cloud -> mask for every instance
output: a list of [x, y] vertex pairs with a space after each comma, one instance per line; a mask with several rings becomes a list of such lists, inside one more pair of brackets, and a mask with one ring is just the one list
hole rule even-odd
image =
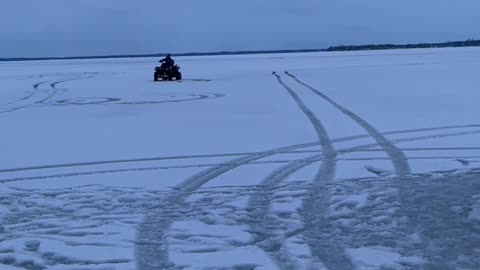
[[377, 43], [389, 42], [394, 43], [457, 40], [479, 37], [478, 18], [480, 3], [474, 0], [451, 1], [447, 0], [405, 0], [401, 1], [385, 0], [297, 0], [180, 0], [176, 1], [150, 0], [131, 1], [127, 0], [45, 0], [41, 1], [21, 0], [4, 0], [0, 5], [3, 12], [0, 23], [3, 27], [0, 33], [0, 57], [133, 54], [168, 52], [279, 49], [323, 48], [331, 45]]

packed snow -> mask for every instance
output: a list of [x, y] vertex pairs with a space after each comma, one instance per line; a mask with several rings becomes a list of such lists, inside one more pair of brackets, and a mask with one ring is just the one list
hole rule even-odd
[[135, 59], [11, 62], [0, 63], [0, 269], [76, 269], [139, 269], [306, 269], [480, 269], [480, 121], [478, 117], [480, 48], [403, 50], [361, 52], [185, 57], [175, 58], [185, 76], [183, 81], [153, 82], [153, 68], [158, 60], [150, 58]]

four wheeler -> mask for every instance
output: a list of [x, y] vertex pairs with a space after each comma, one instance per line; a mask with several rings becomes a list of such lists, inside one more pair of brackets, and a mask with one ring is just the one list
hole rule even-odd
[[179, 72], [180, 68], [178, 65], [168, 66], [164, 64], [163, 64], [159, 67], [155, 67], [154, 74], [154, 81], [162, 80], [166, 80], [170, 81], [175, 80], [180, 80], [182, 79], [182, 75], [180, 71]]

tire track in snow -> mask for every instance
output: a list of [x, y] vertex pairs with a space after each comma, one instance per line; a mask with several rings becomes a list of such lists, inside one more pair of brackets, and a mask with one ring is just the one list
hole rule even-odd
[[[437, 127], [431, 128], [410, 130], [396, 131], [391, 131], [390, 134], [398, 134], [412, 132], [419, 132], [435, 130], [441, 130], [445, 129], [446, 130], [451, 129], [462, 128], [466, 128], [477, 127], [477, 125], [468, 125], [466, 126], [461, 126], [441, 127]], [[297, 145], [293, 147], [285, 147], [275, 151], [272, 151], [266, 155], [261, 155], [257, 156], [257, 159], [271, 155], [292, 151], [292, 149], [296, 149], [304, 147], [316, 146], [319, 143], [307, 143], [305, 144]], [[367, 137], [366, 135], [360, 135], [356, 136], [352, 136], [343, 138], [335, 139], [336, 142], [348, 141], [357, 139], [361, 139]], [[451, 133], [453, 134], [434, 135], [434, 137], [449, 136], [453, 136], [459, 133]], [[242, 165], [241, 163], [239, 164], [225, 164], [225, 166], [233, 166], [238, 167]], [[460, 134], [464, 134], [467, 132], [463, 132]], [[167, 212], [169, 211], [164, 211]]]
[[[326, 130], [321, 122], [292, 89], [287, 85], [283, 81], [279, 75], [274, 72], [273, 74], [277, 79], [277, 81], [290, 95], [294, 99], [298, 106], [309, 119], [314, 128], [319, 140], [323, 152], [319, 155], [322, 159], [321, 165], [316, 174], [310, 189], [308, 191], [302, 205], [301, 215], [304, 222], [306, 240], [311, 248], [313, 255], [326, 265], [330, 269], [352, 269], [353, 267], [350, 261], [345, 255], [344, 249], [340, 246], [327, 240], [329, 238], [318, 238], [317, 234], [319, 231], [316, 227], [320, 224], [324, 223], [325, 216], [328, 206], [328, 196], [324, 196], [318, 197], [324, 188], [325, 184], [329, 183], [334, 180], [336, 167], [336, 159], [337, 153], [330, 139]], [[279, 262], [288, 269], [295, 269], [295, 266], [290, 262], [285, 263]], [[286, 258], [282, 256], [281, 260], [286, 260], [290, 261], [290, 258]], [[316, 159], [313, 157], [309, 158], [312, 163]]]
[[[298, 146], [287, 147], [271, 150], [263, 153], [236, 159], [231, 162], [241, 164], [239, 165], [230, 165], [226, 163], [222, 166], [212, 168], [196, 174], [179, 185], [164, 199], [163, 204], [158, 207], [159, 210], [148, 214], [138, 229], [136, 249], [137, 267], [140, 270], [160, 269], [173, 267], [168, 255], [168, 243], [165, 235], [173, 221], [181, 217], [182, 213], [177, 211], [185, 211], [187, 205], [185, 201], [187, 197], [207, 182], [235, 168], [253, 161], [285, 151], [297, 149]], [[299, 107], [310, 120], [316, 131], [323, 151], [321, 155], [324, 159], [315, 179], [320, 179], [319, 183], [314, 184], [314, 190], [318, 190], [326, 182], [333, 178], [335, 173], [335, 163], [336, 153], [326, 131], [320, 122], [310, 110], [306, 107], [298, 96], [289, 88], [285, 85], [286, 89], [294, 99]], [[278, 82], [284, 85], [279, 76], [275, 72]], [[312, 192], [310, 197], [314, 197], [315, 193]], [[315, 203], [309, 204], [315, 207]], [[336, 261], [341, 259], [335, 258]]]
[[[33, 176], [9, 178], [0, 179], [0, 183], [8, 183], [13, 182], [37, 180], [57, 178], [66, 178], [70, 177], [103, 174], [108, 174], [126, 172], [134, 172], [151, 171], [162, 170], [177, 169], [200, 168], [220, 166], [226, 166], [237, 165], [241, 166], [267, 164], [281, 164], [292, 163], [296, 165], [299, 164], [305, 164], [304, 166], [310, 165], [309, 161], [304, 159], [294, 159], [292, 160], [282, 160], [260, 161], [255, 161], [244, 164], [227, 163], [228, 165], [218, 163], [204, 164], [191, 164], [181, 165], [163, 166], [139, 167], [123, 169], [100, 170], [79, 172], [54, 174]], [[454, 160], [460, 163], [464, 163], [465, 166], [471, 163], [480, 163], [480, 155], [475, 156], [421, 156], [409, 157], [409, 160]], [[363, 161], [386, 160], [390, 160], [390, 158], [384, 157], [363, 157], [358, 158], [337, 158], [336, 161]], [[261, 186], [266, 186], [270, 184], [262, 182]], [[348, 153], [356, 152], [354, 151], [348, 151]], [[356, 149], [360, 151], [364, 149]], [[365, 149], [366, 152], [369, 149]], [[298, 169], [293, 172], [300, 170]]]
[[[190, 93], [192, 94], [174, 95], [170, 95], [166, 96], [170, 99], [161, 100], [145, 101], [123, 101], [119, 98], [103, 97], [96, 97], [76, 98], [60, 100], [56, 101], [56, 103], [51, 102], [45, 103], [50, 97], [43, 101], [38, 103], [44, 105], [57, 107], [64, 106], [76, 106], [109, 105], [151, 105], [169, 103], [173, 103], [191, 101], [195, 101], [209, 99], [213, 99], [222, 98], [226, 95], [215, 93]], [[65, 91], [66, 89], [60, 89]]]
[[6, 113], [14, 111], [27, 107], [29, 105], [22, 105], [16, 106], [12, 108], [8, 108], [14, 105], [30, 99], [36, 95], [37, 95], [39, 91], [37, 91], [42, 84], [46, 83], [46, 81], [42, 81], [44, 82], [39, 82], [32, 85], [34, 91], [28, 91], [26, 96], [23, 97], [19, 99], [8, 103], [1, 106], [6, 109], [0, 110], [0, 113]]
[[[260, 154], [263, 152], [245, 152], [241, 153], [210, 154], [200, 155], [187, 155], [158, 157], [153, 157], [133, 159], [126, 159], [95, 161], [71, 163], [54, 164], [14, 168], [0, 169], [0, 173], [47, 169], [64, 168], [73, 167], [90, 166], [107, 164], [128, 163], [154, 161], [184, 159], [203, 158], [226, 157], [240, 156], [247, 155]], [[419, 132], [436, 131], [440, 131], [453, 129], [474, 128], [479, 128], [480, 125], [456, 125], [452, 126], [448, 126], [414, 129], [401, 130], [384, 132], [385, 135], [394, 135]], [[476, 147], [439, 147], [437, 148], [403, 148], [404, 151], [437, 150], [479, 150], [480, 148]], [[343, 142], [367, 138], [370, 136], [365, 134], [363, 135], [357, 135], [334, 139], [334, 142]], [[281, 152], [286, 154], [291, 153], [310, 153], [319, 152], [319, 150], [292, 150], [290, 151]], [[300, 148], [304, 148], [318, 146], [319, 142], [314, 142], [310, 143], [302, 144]], [[357, 151], [383, 151], [383, 149], [370, 149], [372, 150], [365, 149]], [[476, 133], [463, 132], [461, 133], [452, 133], [462, 135], [474, 134]]]
[[[186, 204], [185, 199], [193, 192], [212, 179], [239, 166], [225, 164], [226, 166], [212, 168], [197, 174], [186, 180], [175, 188], [172, 194], [168, 195], [165, 200], [163, 205], [158, 212], [150, 213], [146, 216], [144, 221], [139, 227], [137, 238], [136, 252], [137, 260], [137, 268], [141, 270], [160, 269], [173, 267], [168, 256], [168, 245], [165, 234], [169, 228], [174, 219], [181, 217], [181, 213], [175, 212], [179, 209], [186, 209]], [[314, 189], [320, 188], [323, 183], [333, 179], [335, 172], [335, 164], [336, 152], [330, 140], [326, 131], [321, 123], [296, 94], [296, 93], [286, 86], [277, 74], [273, 73], [277, 78], [278, 82], [283, 85], [312, 124], [318, 136], [320, 145], [323, 151], [321, 155], [324, 159], [315, 179], [320, 179], [321, 184], [314, 184]], [[268, 151], [263, 154], [248, 156], [234, 160], [235, 163], [243, 164], [287, 150], [293, 150], [292, 147], [285, 148]], [[172, 210], [171, 215], [165, 214], [165, 208]]]
[[[480, 147], [401, 147], [403, 148], [398, 148], [402, 151], [414, 152], [421, 151], [471, 151], [480, 150]], [[300, 150], [298, 151], [294, 150], [287, 153], [312, 153], [319, 152], [322, 150]], [[363, 150], [359, 150], [353, 152], [384, 152], [384, 149], [365, 149]]]
[[[301, 160], [300, 162], [294, 161], [276, 170], [265, 179], [262, 182], [258, 189], [250, 199], [247, 209], [251, 209], [249, 220], [253, 225], [252, 230], [256, 237], [254, 241], [272, 258], [281, 269], [295, 269], [297, 268], [291, 260], [289, 255], [280, 251], [285, 240], [281, 239], [276, 239], [269, 231], [275, 224], [275, 218], [268, 214], [273, 198], [275, 188], [289, 176], [295, 172], [317, 161], [322, 160], [322, 166], [325, 159], [319, 155], [314, 155]], [[313, 192], [308, 193], [303, 205], [303, 215], [305, 223], [307, 240], [312, 250], [313, 256], [320, 258], [329, 269], [351, 269], [354, 267], [342, 253], [341, 248], [332, 245], [315, 237], [316, 232], [314, 218], [321, 222], [327, 209], [325, 208], [328, 203], [324, 199], [323, 204], [315, 199], [315, 195], [322, 190], [320, 186], [312, 188]], [[403, 176], [411, 174], [410, 167], [404, 154], [391, 142], [366, 121], [345, 108], [339, 105], [322, 93], [306, 85], [295, 77], [287, 72], [284, 73], [293, 78], [299, 83], [306, 86], [315, 93], [319, 95], [364, 128], [367, 132], [388, 155], [394, 166], [396, 174]], [[282, 81], [280, 76], [274, 72], [278, 81], [289, 93], [312, 122], [312, 113], [294, 92], [293, 90]], [[321, 167], [315, 178], [314, 183], [324, 183], [320, 178], [325, 176], [324, 172], [324, 168]], [[361, 149], [357, 147], [342, 150], [342, 154]], [[327, 195], [321, 198], [329, 199]], [[319, 216], [317, 210], [321, 210]], [[374, 147], [372, 145], [366, 147]]]
[[207, 99], [212, 99], [221, 98], [225, 96], [224, 94], [210, 93], [207, 93], [203, 94], [187, 94], [184, 96], [186, 96], [190, 98], [185, 98], [173, 100], [155, 101], [145, 101], [129, 102], [127, 101], [123, 102], [115, 103], [113, 104], [124, 105], [140, 105], [153, 104], [172, 103], [190, 101], [200, 100]]
[[182, 159], [205, 158], [225, 157], [238, 156], [249, 155], [254, 154], [258, 154], [261, 152], [249, 152], [245, 153], [240, 153], [218, 154], [194, 155], [166, 156], [168, 157], [155, 157], [132, 159], [125, 159], [111, 160], [99, 161], [85, 162], [71, 163], [57, 164], [37, 166], [25, 167], [21, 167], [6, 169], [0, 169], [0, 173], [12, 172], [21, 171], [38, 170], [45, 169], [64, 168], [73, 167], [90, 166], [107, 164], [130, 163], [143, 162], [154, 161], [171, 160]]
[[[322, 160], [322, 155], [314, 155], [304, 159], [293, 161], [283, 166], [276, 170], [263, 180], [262, 182], [256, 189], [248, 202], [247, 211], [249, 211], [249, 222], [254, 225], [251, 227], [252, 233], [256, 235], [253, 242], [264, 250], [277, 264], [280, 269], [297, 269], [296, 265], [290, 260], [290, 256], [280, 250], [285, 241], [284, 237], [269, 233], [275, 226], [278, 222], [273, 216], [268, 214], [270, 210], [276, 188], [291, 175], [299, 170]], [[480, 134], [480, 131], [470, 131], [468, 132], [461, 132], [412, 137], [401, 138], [391, 141], [397, 143], [417, 141], [474, 134]], [[357, 151], [362, 151], [379, 146], [375, 143], [373, 143], [337, 150], [338, 155], [348, 154]], [[336, 261], [332, 261], [325, 263], [330, 269], [346, 269], [344, 268], [330, 268], [331, 267], [338, 267]], [[323, 244], [319, 243], [322, 247], [322, 251], [326, 252], [325, 254], [330, 255], [329, 247]], [[337, 160], [372, 160], [368, 158], [346, 159], [337, 158]], [[336, 143], [338, 139], [333, 139], [332, 142]], [[434, 159], [440, 157], [426, 157]], [[315, 231], [311, 234], [315, 238]], [[387, 160], [391, 158], [381, 158]], [[411, 158], [415, 160], [421, 158]]]
[[58, 92], [59, 90], [56, 86], [56, 85], [64, 82], [69, 80], [60, 80], [49, 84], [51, 90], [49, 95], [48, 95], [44, 98], [40, 100], [35, 102], [35, 104], [42, 104], [54, 97]]
[[119, 98], [93, 97], [83, 98], [79, 98], [60, 100], [53, 104], [47, 104], [50, 106], [69, 106], [73, 105], [77, 106], [96, 105], [151, 105], [169, 103], [174, 103], [181, 102], [202, 100], [207, 99], [215, 99], [224, 97], [226, 95], [214, 93], [191, 93], [193, 94], [173, 95], [166, 96], [171, 99], [148, 101], [123, 101]]
[[[330, 239], [332, 231], [334, 231], [335, 227], [328, 226], [328, 221], [325, 215], [319, 216], [315, 214], [316, 218], [316, 224], [326, 224], [323, 231], [316, 226], [315, 223], [309, 225], [306, 221], [305, 224], [305, 232], [306, 240], [311, 249], [313, 254], [324, 254], [326, 259], [320, 260], [329, 269], [353, 269], [353, 265], [345, 265], [338, 264], [339, 261], [337, 253], [333, 253], [328, 244], [325, 243], [325, 239]], [[300, 212], [304, 219], [312, 219], [312, 211], [316, 211], [319, 213], [326, 213], [328, 209], [328, 205], [322, 205], [315, 201], [315, 195], [314, 195], [304, 200], [304, 205], [310, 206], [310, 208], [304, 207]], [[408, 142], [422, 140], [444, 137], [448, 137], [450, 135], [444, 134], [445, 135], [422, 136], [411, 138], [405, 138], [393, 140], [394, 143]], [[365, 146], [354, 147], [350, 149], [338, 151], [340, 154], [365, 147], [369, 147], [369, 145], [363, 145]], [[404, 189], [408, 189], [408, 185], [406, 181], [400, 181], [403, 182]], [[400, 190], [400, 200], [402, 200], [402, 190]], [[470, 134], [475, 133], [480, 133], [477, 131], [473, 131], [468, 133]], [[377, 144], [370, 144], [371, 147], [375, 147]], [[322, 196], [323, 197], [329, 196], [328, 195]], [[322, 234], [325, 237], [321, 237]]]
[[[303, 201], [302, 208], [300, 212], [304, 220], [306, 241], [310, 247], [313, 256], [319, 258], [322, 263], [329, 269], [344, 269], [346, 270], [353, 269], [353, 265], [348, 257], [344, 255], [345, 251], [343, 247], [337, 246], [332, 250], [330, 242], [325, 240], [329, 238], [329, 234], [334, 228], [329, 227], [326, 215], [329, 205], [327, 201], [329, 198], [329, 193], [319, 197], [323, 200], [319, 200], [317, 194], [322, 191], [321, 187], [312, 188], [315, 192], [313, 194], [310, 190], [307, 194], [307, 198]], [[377, 143], [385, 152], [391, 160], [396, 174], [402, 177], [412, 174], [408, 161], [402, 151], [400, 150], [381, 133], [375, 129], [372, 125], [351, 111], [337, 103], [326, 95], [300, 80], [293, 75], [286, 72], [284, 73], [292, 78], [297, 82], [305, 87], [329, 103], [341, 112], [346, 115], [363, 128]], [[319, 174], [315, 178], [314, 184], [319, 182], [318, 180]]]
[[[295, 163], [305, 163], [302, 158], [295, 160], [282, 160], [260, 161], [254, 161], [246, 163], [238, 163], [230, 162], [206, 164], [192, 164], [164, 166], [138, 167], [123, 169], [110, 169], [56, 174], [9, 178], [0, 179], [0, 183], [14, 182], [55, 178], [62, 178], [86, 175], [105, 174], [125, 172], [132, 172], [160, 170], [211, 167], [232, 166], [239, 166], [263, 164]], [[30, 167], [6, 169], [0, 170], [0, 173], [10, 173], [14, 172], [36, 170], [54, 168], [66, 168], [80, 166], [96, 165], [129, 162], [137, 162], [157, 160], [167, 160], [189, 158], [239, 156], [262, 154], [264, 152], [254, 152], [250, 153], [240, 153], [209, 155], [186, 156], [149, 158], [133, 160], [123, 160], [96, 162], [76, 163]], [[466, 132], [460, 132], [430, 135], [417, 137], [403, 138], [394, 142], [409, 142], [413, 141], [475, 134], [480, 134], [480, 131], [470, 131]], [[414, 160], [439, 159], [459, 159], [480, 158], [480, 156], [429, 156], [423, 157], [410, 157]], [[361, 157], [357, 158], [337, 158], [336, 161], [388, 160], [390, 158], [380, 157]], [[370, 149], [379, 145], [376, 144], [368, 144], [357, 146], [350, 149], [347, 153], [370, 151]], [[275, 154], [304, 153], [313, 153], [322, 152], [319, 150], [290, 150], [292, 151], [278, 152]], [[345, 137], [331, 140], [334, 143], [350, 141], [361, 139], [355, 135], [350, 137]], [[308, 144], [295, 145], [291, 147], [303, 148], [318, 145], [318, 143], [306, 143]], [[342, 150], [338, 150], [339, 154], [344, 154]], [[414, 133], [415, 131], [402, 132], [405, 133]], [[459, 149], [472, 149], [470, 148], [460, 147]], [[375, 151], [383, 151], [380, 149], [371, 149]], [[457, 150], [457, 148], [446, 148], [452, 150]], [[468, 161], [472, 163], [477, 161]], [[480, 148], [472, 148], [476, 150]], [[437, 151], [437, 148], [432, 149]]]
[[274, 195], [276, 188], [282, 182], [295, 172], [321, 159], [319, 154], [305, 158], [298, 162], [291, 162], [281, 167], [273, 172], [263, 180], [250, 197], [247, 208], [250, 231], [254, 236], [253, 243], [258, 246], [269, 255], [269, 256], [280, 269], [296, 269], [296, 266], [289, 255], [284, 253], [281, 249], [285, 241], [283, 237], [276, 235], [272, 230], [277, 222], [276, 218], [269, 214]]
[[298, 83], [304, 86], [311, 91], [322, 98], [354, 121], [364, 129], [378, 144], [385, 152], [390, 158], [392, 162], [396, 173], [400, 176], [405, 176], [411, 174], [411, 171], [409, 163], [403, 152], [399, 149], [379, 131], [369, 123], [365, 120], [354, 113], [348, 109], [340, 105], [333, 100], [328, 96], [302, 81], [295, 76], [287, 72], [284, 73], [289, 76], [295, 80]]
[[135, 251], [136, 257], [137, 269], [142, 270], [165, 269], [172, 269], [173, 265], [169, 260], [168, 251], [168, 245], [166, 235], [172, 223], [181, 217], [188, 210], [186, 198], [205, 184], [211, 180], [233, 169], [259, 159], [287, 151], [311, 146], [313, 143], [296, 145], [274, 149], [260, 153], [238, 158], [229, 162], [234, 164], [232, 165], [226, 162], [219, 166], [208, 169], [198, 173], [187, 179], [175, 187], [172, 192], [159, 202], [156, 210], [151, 212], [146, 215], [143, 222], [138, 226], [136, 246]]
[[[32, 91], [27, 91], [27, 95], [21, 98], [7, 103], [0, 106], [1, 107], [7, 107], [14, 104], [28, 99], [35, 95], [38, 92]], [[41, 82], [39, 82], [32, 85], [33, 89], [35, 90], [39, 88], [39, 86], [47, 82], [45, 81]], [[4, 111], [0, 111], [1, 114]], [[6, 109], [9, 110], [11, 109]]]
[[40, 86], [41, 85], [47, 82], [48, 81], [41, 81], [43, 82], [35, 83], [33, 86], [34, 89], [38, 89]]
[[[85, 77], [81, 77], [70, 79], [65, 79], [59, 80], [49, 84], [49, 88], [45, 90], [40, 89], [40, 86], [48, 82], [48, 80], [44, 81], [38, 82], [32, 85], [34, 91], [30, 91], [29, 94], [22, 98], [4, 105], [1, 107], [7, 107], [0, 111], [0, 113], [6, 113], [15, 111], [29, 107], [36, 104], [43, 104], [47, 101], [54, 97], [58, 92], [60, 90], [66, 91], [68, 89], [63, 89], [57, 88], [58, 84], [69, 81], [86, 79], [91, 78], [96, 76], [96, 74]], [[39, 100], [33, 100], [29, 103], [21, 105], [21, 104], [12, 108], [8, 107], [17, 103], [21, 103], [29, 100], [36, 96], [39, 96], [39, 93], [43, 93], [47, 95], [43, 97], [39, 97]], [[90, 74], [88, 73], [80, 73], [81, 76], [85, 74]], [[43, 78], [42, 74], [39, 78]]]
[[[80, 77], [69, 79], [65, 79], [59, 80], [54, 82], [49, 85], [51, 90], [52, 90], [50, 94], [48, 96], [41, 100], [36, 102], [36, 104], [43, 104], [54, 97], [60, 90], [62, 91], [66, 91], [69, 89], [65, 88], [59, 88], [57, 87], [58, 85], [63, 83], [77, 80], [81, 80], [93, 78], [97, 76], [99, 74], [97, 73], [93, 73], [93, 75], [91, 75], [84, 77]], [[83, 73], [80, 75], [91, 74], [89, 73]]]
[[269, 164], [273, 164], [295, 162], [302, 162], [299, 160], [295, 161], [289, 160], [280, 160], [276, 161], [274, 160], [272, 161], [254, 161], [246, 163], [236, 163], [230, 162], [226, 163], [206, 164], [190, 164], [186, 165], [166, 166], [143, 167], [139, 168], [118, 169], [106, 170], [102, 170], [82, 172], [67, 173], [59, 174], [54, 174], [37, 176], [25, 177], [21, 177], [5, 179], [0, 179], [0, 183], [4, 183], [13, 182], [35, 180], [55, 178], [61, 178], [79, 176], [88, 175], [105, 174], [125, 172], [137, 172], [144, 171], [161, 170], [176, 169], [197, 168], [210, 167], [243, 166], [248, 165]]

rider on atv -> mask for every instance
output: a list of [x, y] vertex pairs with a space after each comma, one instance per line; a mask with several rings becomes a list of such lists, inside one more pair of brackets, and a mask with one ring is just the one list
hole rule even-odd
[[155, 67], [154, 77], [154, 81], [158, 81], [159, 79], [164, 80], [180, 80], [182, 79], [182, 75], [180, 71], [180, 66], [176, 65], [170, 54], [167, 54], [166, 57], [158, 62], [162, 63], [160, 67]]
[[175, 64], [174, 60], [172, 59], [170, 54], [167, 54], [167, 56], [158, 62], [162, 63], [162, 67], [164, 68], [173, 67]]

